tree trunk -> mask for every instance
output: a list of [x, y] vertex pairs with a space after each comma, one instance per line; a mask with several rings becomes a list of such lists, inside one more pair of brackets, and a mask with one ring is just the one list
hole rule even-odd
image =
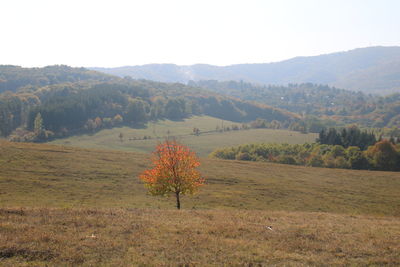
[[176, 192], [176, 201], [177, 201], [176, 205], [177, 209], [180, 209], [180, 192]]

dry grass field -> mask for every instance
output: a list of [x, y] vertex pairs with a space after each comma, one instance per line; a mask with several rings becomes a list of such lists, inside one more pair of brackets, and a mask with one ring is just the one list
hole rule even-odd
[[[400, 222], [398, 218], [345, 215], [322, 213], [253, 211], [191, 210], [123, 209], [4, 209], [0, 210], [0, 266], [74, 266], [78, 265], [93, 266], [262, 266], [270, 265], [287, 266], [322, 266], [327, 265], [380, 266], [384, 265], [395, 266], [400, 265]], [[265, 227], [272, 226], [272, 231]]]
[[[179, 211], [174, 210], [174, 199], [148, 196], [145, 189], [137, 177], [140, 172], [149, 167], [149, 157], [145, 154], [118, 151], [94, 150], [50, 145], [0, 142], [0, 266], [7, 266], [263, 266], [269, 265], [288, 266], [333, 265], [378, 266], [385, 265], [400, 266], [400, 173], [315, 168], [256, 162], [248, 162], [201, 159], [201, 171], [208, 182], [196, 196], [182, 198], [183, 210]], [[273, 226], [271, 231], [265, 226]]]
[[[200, 171], [204, 174], [207, 184], [193, 197], [183, 197], [182, 204], [184, 209], [231, 209], [305, 211], [400, 216], [400, 172], [356, 171], [352, 170], [317, 168], [257, 162], [232, 161], [203, 158], [201, 164]], [[39, 144], [15, 143], [2, 142], [0, 146], [0, 207], [20, 206], [27, 207], [82, 207], [173, 208], [175, 200], [149, 196], [137, 176], [150, 165], [149, 155], [116, 151], [94, 150]]]

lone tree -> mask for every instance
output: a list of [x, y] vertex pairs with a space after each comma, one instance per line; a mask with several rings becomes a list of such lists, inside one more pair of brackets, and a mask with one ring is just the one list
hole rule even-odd
[[153, 153], [153, 162], [154, 166], [151, 170], [146, 170], [140, 175], [140, 179], [144, 181], [151, 195], [160, 195], [165, 196], [170, 194], [174, 194], [176, 198], [176, 205], [177, 209], [180, 209], [180, 194], [192, 194], [197, 191], [200, 186], [204, 185], [204, 180], [196, 169], [200, 164], [198, 159], [194, 152], [190, 151], [189, 148], [179, 143], [175, 140], [166, 140], [165, 142], [158, 145]]

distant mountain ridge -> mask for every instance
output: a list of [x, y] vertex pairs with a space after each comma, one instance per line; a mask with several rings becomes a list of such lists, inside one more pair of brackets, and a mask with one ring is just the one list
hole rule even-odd
[[341, 88], [368, 93], [387, 94], [400, 91], [400, 46], [388, 47], [376, 47], [360, 48], [348, 51], [308, 57], [297, 57], [283, 61], [271, 63], [241, 64], [221, 67], [212, 65], [200, 64], [185, 66], [170, 64], [151, 64], [139, 66], [129, 66], [114, 68], [90, 68], [90, 69], [122, 77], [127, 76], [137, 79], [145, 79], [166, 82], [179, 82], [186, 83], [191, 80], [217, 80], [221, 81], [238, 80], [262, 84], [270, 84], [309, 83], [325, 84]]

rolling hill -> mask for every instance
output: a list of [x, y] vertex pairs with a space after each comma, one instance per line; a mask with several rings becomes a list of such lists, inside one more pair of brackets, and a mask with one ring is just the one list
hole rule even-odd
[[234, 80], [240, 80], [262, 84], [314, 83], [319, 84], [325, 84], [341, 88], [368, 93], [386, 94], [400, 91], [400, 47], [368, 47], [348, 51], [309, 57], [298, 57], [283, 61], [271, 63], [249, 64], [241, 64], [221, 67], [203, 64], [184, 66], [169, 64], [152, 64], [140, 66], [128, 66], [116, 68], [91, 68], [91, 69], [122, 77], [127, 76], [137, 79], [146, 79], [167, 82], [179, 82], [186, 83], [191, 80], [217, 80], [221, 81]]
[[162, 83], [153, 81], [125, 79], [81, 68], [72, 68], [65, 66], [57, 66], [41, 68], [23, 68], [12, 66], [0, 66], [7, 71], [0, 72], [2, 86], [6, 92], [0, 93], [0, 135], [6, 137], [11, 135], [11, 139], [15, 141], [38, 141], [38, 136], [31, 135], [36, 117], [40, 114], [42, 139], [48, 139], [49, 136], [60, 137], [86, 131], [95, 131], [101, 128], [110, 128], [116, 125], [136, 126], [152, 120], [169, 119], [178, 120], [195, 115], [206, 115], [221, 119], [239, 122], [247, 122], [261, 118], [271, 121], [275, 120], [287, 124], [300, 119], [300, 115], [281, 109], [254, 102], [246, 101], [177, 83]]

